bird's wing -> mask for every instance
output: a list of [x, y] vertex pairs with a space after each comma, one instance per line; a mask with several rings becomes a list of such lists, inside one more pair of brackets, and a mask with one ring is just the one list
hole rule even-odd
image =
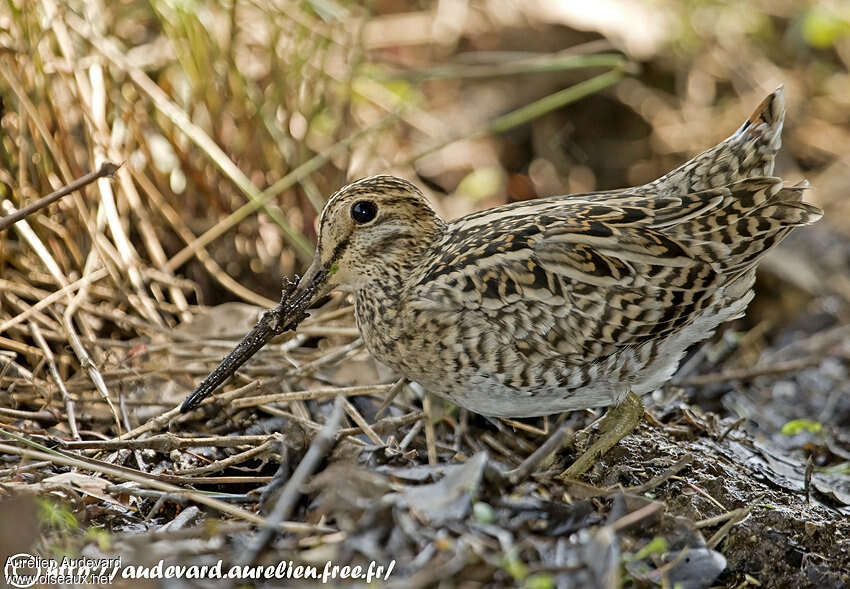
[[624, 347], [636, 346], [678, 330], [702, 313], [720, 287], [754, 266], [763, 253], [783, 238], [792, 227], [817, 220], [819, 210], [799, 201], [799, 189], [783, 189], [780, 179], [755, 177], [724, 187], [678, 196], [647, 196], [626, 192], [608, 195], [604, 200], [564, 197], [492, 209], [456, 221], [434, 264], [426, 269], [410, 303], [416, 307], [480, 315], [481, 322], [503, 333], [506, 341], [546, 356], [574, 356], [589, 360], [607, 356]]

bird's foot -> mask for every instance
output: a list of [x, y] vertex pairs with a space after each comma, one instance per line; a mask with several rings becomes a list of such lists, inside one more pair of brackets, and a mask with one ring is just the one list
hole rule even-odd
[[576, 479], [586, 472], [596, 461], [613, 447], [624, 437], [635, 429], [644, 413], [644, 409], [641, 401], [638, 396], [633, 393], [629, 393], [622, 403], [609, 409], [599, 424], [600, 435], [598, 439], [578, 457], [570, 467], [560, 474], [558, 478], [567, 479]]

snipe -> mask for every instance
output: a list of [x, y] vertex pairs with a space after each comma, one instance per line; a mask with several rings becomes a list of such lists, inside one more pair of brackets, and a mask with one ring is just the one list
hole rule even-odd
[[339, 286], [354, 291], [356, 320], [368, 349], [377, 359], [427, 389], [479, 414], [506, 417], [526, 417], [611, 405], [619, 408], [607, 421], [614, 425], [568, 475], [578, 475], [594, 456], [604, 452], [633, 428], [643, 411], [636, 396], [656, 390], [671, 377], [687, 347], [712, 335], [717, 325], [741, 316], [752, 298], [755, 269], [761, 257], [797, 227], [817, 221], [823, 212], [800, 199], [806, 183], [788, 187], [772, 174], [784, 117], [783, 90], [773, 91], [731, 137], [654, 182], [637, 188], [548, 198], [505, 205], [446, 222], [437, 215], [414, 184], [393, 176], [375, 176], [354, 182], [333, 194], [321, 214], [315, 259], [299, 282], [183, 404], [183, 412], [195, 407], [271, 337], [295, 326], [311, 303]]

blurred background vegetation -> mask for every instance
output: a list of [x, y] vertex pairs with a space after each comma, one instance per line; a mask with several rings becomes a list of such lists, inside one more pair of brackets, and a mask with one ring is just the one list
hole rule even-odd
[[[815, 202], [837, 210], [826, 220], [845, 235], [850, 137], [850, 6], [846, 2], [617, 0], [582, 2], [472, 0], [347, 2], [335, 0], [291, 1], [240, 0], [213, 2], [185, 0], [58, 1], [5, 0], [0, 7], [0, 94], [3, 98], [0, 178], [7, 206], [17, 208], [96, 167], [102, 158], [125, 163], [114, 186], [92, 186], [28, 220], [56, 264], [51, 267], [13, 230], [0, 236], [0, 276], [51, 292], [102, 265], [109, 271], [88, 294], [88, 304], [106, 303], [160, 326], [191, 317], [191, 305], [237, 299], [265, 305], [278, 294], [278, 277], [302, 269], [311, 257], [315, 219], [326, 198], [345, 181], [372, 173], [391, 172], [416, 180], [449, 218], [501, 202], [551, 194], [605, 189], [647, 182], [732, 132], [768, 91], [785, 83], [789, 109], [779, 170], [790, 178], [809, 177]], [[0, 318], [12, 316], [27, 302], [10, 302], [9, 295], [0, 299]], [[128, 336], [128, 325], [115, 324], [105, 336]]]

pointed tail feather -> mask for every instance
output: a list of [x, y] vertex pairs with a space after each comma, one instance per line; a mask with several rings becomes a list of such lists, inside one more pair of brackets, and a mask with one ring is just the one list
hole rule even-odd
[[[755, 152], [759, 154], [775, 154], [781, 146], [781, 133], [784, 125], [785, 109], [784, 87], [781, 85], [765, 98], [735, 133], [732, 137], [743, 136], [754, 143]], [[772, 165], [771, 170], [759, 175], [770, 175], [772, 171]]]
[[781, 135], [784, 123], [785, 109], [784, 88], [780, 86], [766, 97], [750, 116], [730, 137], [713, 147], [696, 156], [681, 166], [649, 184], [637, 188], [636, 192], [664, 195], [675, 194], [685, 194], [728, 185], [745, 178], [769, 176], [773, 174], [775, 156], [781, 146]]

